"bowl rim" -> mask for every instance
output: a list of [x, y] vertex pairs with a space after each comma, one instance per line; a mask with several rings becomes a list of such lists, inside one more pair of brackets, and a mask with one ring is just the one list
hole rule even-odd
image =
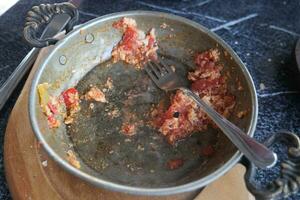
[[[39, 128], [36, 116], [36, 109], [37, 91], [36, 89], [40, 78], [43, 71], [51, 57], [55, 54], [56, 50], [63, 46], [66, 41], [64, 38], [56, 44], [53, 50], [41, 64], [35, 73], [30, 89], [29, 100], [29, 111], [30, 123], [37, 138], [42, 144], [48, 155], [65, 170], [74, 175], [96, 186], [115, 191], [128, 193], [138, 195], [168, 195], [192, 191], [198, 189], [202, 188], [217, 179], [231, 169], [242, 157], [242, 153], [238, 150], [232, 157], [216, 170], [210, 174], [202, 178], [182, 185], [169, 187], [157, 188], [135, 187], [115, 183], [92, 176], [76, 168], [71, 165], [57, 154], [55, 152], [47, 143], [40, 129]], [[256, 126], [258, 114], [258, 105], [257, 96], [254, 83], [249, 72], [239, 57], [227, 43], [217, 35], [198, 23], [183, 17], [167, 13], [154, 11], [135, 10], [135, 11], [118, 12], [102, 16], [91, 20], [81, 25], [69, 33], [65, 38], [69, 38], [79, 33], [80, 29], [86, 27], [90, 27], [107, 20], [123, 17], [138, 16], [158, 16], [181, 22], [193, 27], [205, 33], [223, 47], [232, 57], [242, 70], [250, 90], [252, 103], [252, 113], [249, 131], [247, 134], [252, 137], [253, 137]]]

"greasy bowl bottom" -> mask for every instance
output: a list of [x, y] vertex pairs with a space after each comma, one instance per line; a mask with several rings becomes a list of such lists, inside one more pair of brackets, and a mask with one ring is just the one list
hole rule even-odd
[[[230, 120], [252, 136], [255, 128], [257, 115], [257, 101], [254, 86], [248, 71], [233, 51], [217, 36], [198, 24], [184, 18], [159, 12], [134, 11], [109, 15], [92, 20], [67, 35], [64, 39], [59, 42], [51, 53], [41, 65], [34, 78], [32, 85], [30, 99], [30, 117], [33, 129], [38, 138], [42, 143], [50, 156], [68, 171], [77, 176], [100, 187], [136, 194], [151, 195], [163, 195], [184, 192], [203, 187], [223, 174], [238, 162], [241, 155], [226, 137], [219, 130], [211, 128], [207, 131], [195, 134], [175, 147], [169, 146], [158, 132], [146, 126], [130, 139], [119, 133], [117, 128], [118, 121], [108, 122], [103, 116], [103, 112], [112, 108], [101, 105], [95, 107], [96, 112], [88, 112], [88, 104], [81, 103], [82, 109], [75, 121], [70, 127], [62, 126], [57, 129], [51, 129], [47, 127], [46, 119], [40, 108], [36, 89], [38, 84], [46, 82], [54, 85], [49, 92], [56, 96], [69, 87], [76, 86], [82, 95], [90, 85], [103, 84], [108, 76], [113, 77], [116, 89], [112, 95], [112, 100], [117, 107], [122, 107], [122, 93], [132, 89], [141, 94], [131, 108], [135, 110], [136, 114], [146, 112], [150, 105], [157, 102], [162, 98], [168, 98], [165, 93], [155, 88], [149, 80], [143, 70], [137, 71], [128, 66], [121, 63], [113, 64], [109, 63], [111, 49], [121, 38], [120, 33], [111, 27], [113, 22], [124, 16], [134, 18], [137, 22], [139, 28], [147, 32], [151, 27], [155, 28], [159, 46], [164, 55], [184, 74], [193, 67], [193, 57], [189, 52], [194, 51], [203, 51], [213, 48], [218, 49], [221, 54], [221, 63], [224, 67], [224, 73], [230, 72], [229, 89], [237, 98], [237, 103], [233, 114]], [[81, 164], [81, 169], [76, 169], [66, 161], [66, 152], [71, 149], [74, 151]], [[184, 166], [176, 170], [167, 170], [166, 161], [177, 158], [184, 158]], [[199, 149], [209, 144], [214, 146], [215, 150], [214, 156], [206, 157], [199, 156]], [[248, 116], [238, 120], [236, 113], [248, 109]], [[59, 63], [60, 56], [65, 56], [67, 62], [63, 64]], [[94, 37], [92, 42], [86, 42], [87, 35]], [[145, 92], [145, 85], [151, 87], [151, 92]], [[169, 24], [169, 28], [160, 28], [163, 23]], [[242, 85], [243, 90], [239, 92], [237, 81]], [[139, 119], [143, 120], [142, 113]]]

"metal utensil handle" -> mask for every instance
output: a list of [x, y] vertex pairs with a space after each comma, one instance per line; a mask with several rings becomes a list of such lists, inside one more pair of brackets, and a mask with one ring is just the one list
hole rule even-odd
[[[26, 20], [24, 31], [24, 38], [33, 46], [39, 47], [43, 47], [56, 42], [56, 39], [49, 39], [49, 37], [54, 37], [58, 33], [64, 29], [68, 31], [72, 30], [75, 23], [78, 18], [78, 13], [72, 4], [68, 3], [64, 3], [62, 4], [46, 5], [42, 5], [33, 7], [31, 11], [28, 12], [28, 16]], [[21, 62], [18, 66], [12, 73], [6, 81], [0, 88], [0, 110], [2, 109], [7, 100], [10, 96], [14, 90], [17, 85], [32, 66], [36, 59], [40, 49], [38, 48], [33, 48]], [[35, 31], [38, 31], [38, 27], [44, 23], [49, 23], [45, 29], [42, 34], [40, 39], [36, 39]], [[67, 13], [72, 13], [71, 15]]]
[[73, 28], [74, 25], [77, 21], [79, 16], [78, 11], [74, 5], [70, 3], [66, 2], [62, 3], [54, 4], [42, 4], [38, 6], [34, 6], [27, 14], [25, 25], [23, 32], [25, 40], [29, 43], [34, 47], [40, 48], [55, 44], [58, 40], [59, 39], [51, 38], [43, 38], [45, 39], [38, 38], [37, 33], [42, 26], [42, 25], [47, 24], [51, 21], [54, 16], [61, 14], [65, 14], [69, 15], [71, 19], [69, 21], [65, 28], [66, 29], [66, 33], [70, 32]]
[[39, 49], [35, 48], [33, 48], [22, 61], [9, 77], [5, 82], [0, 89], [0, 110], [2, 109], [6, 102], [9, 97], [17, 85], [28, 70], [33, 64], [38, 55]]
[[195, 100], [199, 107], [203, 109], [208, 115], [228, 137], [238, 148], [247, 158], [257, 166], [261, 168], [270, 167], [276, 163], [277, 159], [276, 155], [270, 150], [250, 137], [246, 134], [240, 129], [225, 118], [204, 102], [198, 95], [194, 93], [190, 90], [185, 88], [181, 88], [184, 92]]
[[259, 187], [255, 180], [256, 174], [258, 173], [258, 169], [248, 160], [244, 158], [241, 163], [247, 168], [246, 172], [244, 177], [247, 188], [257, 200], [277, 200], [285, 198], [293, 194], [296, 194], [300, 189], [300, 138], [296, 134], [286, 131], [282, 131], [272, 135], [264, 144], [268, 147], [270, 147], [275, 144], [281, 142], [288, 147], [288, 156], [286, 160], [282, 161], [281, 165], [280, 174], [278, 178], [272, 182], [268, 183], [266, 187]]

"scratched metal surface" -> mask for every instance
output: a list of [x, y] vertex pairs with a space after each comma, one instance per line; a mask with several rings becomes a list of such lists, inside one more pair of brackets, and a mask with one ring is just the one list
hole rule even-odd
[[[198, 22], [215, 32], [231, 45], [246, 65], [253, 77], [258, 92], [259, 106], [259, 118], [255, 138], [262, 141], [278, 130], [286, 129], [300, 134], [300, 76], [296, 66], [293, 52], [296, 40], [300, 35], [300, 2], [293, 0], [263, 0], [243, 0], [239, 1], [231, 0], [226, 1], [220, 0], [144, 0], [138, 1], [128, 0], [118, 1], [104, 0], [100, 3], [96, 0], [86, 0], [80, 8], [80, 22], [84, 22], [96, 17], [113, 12], [138, 9], [164, 11], [183, 16]], [[36, 5], [40, 3], [51, 3], [60, 1], [22, 0], [0, 17], [0, 85], [2, 84], [31, 48], [22, 41], [22, 28], [26, 11], [30, 9], [32, 5]], [[0, 114], [0, 199], [11, 199], [5, 183], [3, 164], [3, 137], [8, 117], [22, 87], [22, 82]], [[261, 171], [257, 177], [258, 184], [263, 184], [276, 177], [277, 168], [269, 171]], [[281, 154], [286, 150], [279, 145], [274, 149]], [[300, 199], [300, 192], [289, 199]]]

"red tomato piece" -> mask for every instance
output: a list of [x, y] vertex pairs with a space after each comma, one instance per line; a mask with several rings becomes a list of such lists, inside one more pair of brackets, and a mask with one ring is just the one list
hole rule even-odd
[[53, 114], [58, 114], [58, 110], [56, 106], [53, 104], [49, 102], [48, 103], [47, 105], [50, 110]]
[[154, 46], [155, 40], [153, 37], [149, 37], [148, 44], [148, 48], [150, 48]]
[[132, 49], [133, 44], [134, 44], [137, 38], [137, 34], [136, 29], [132, 28], [133, 27], [128, 27], [124, 33], [122, 40], [122, 44], [124, 45], [124, 49], [127, 50], [128, 50]]
[[73, 105], [78, 103], [79, 99], [78, 95], [78, 91], [74, 88], [70, 88], [66, 90], [62, 93], [62, 94], [64, 101], [65, 104], [67, 108], [69, 108]]

